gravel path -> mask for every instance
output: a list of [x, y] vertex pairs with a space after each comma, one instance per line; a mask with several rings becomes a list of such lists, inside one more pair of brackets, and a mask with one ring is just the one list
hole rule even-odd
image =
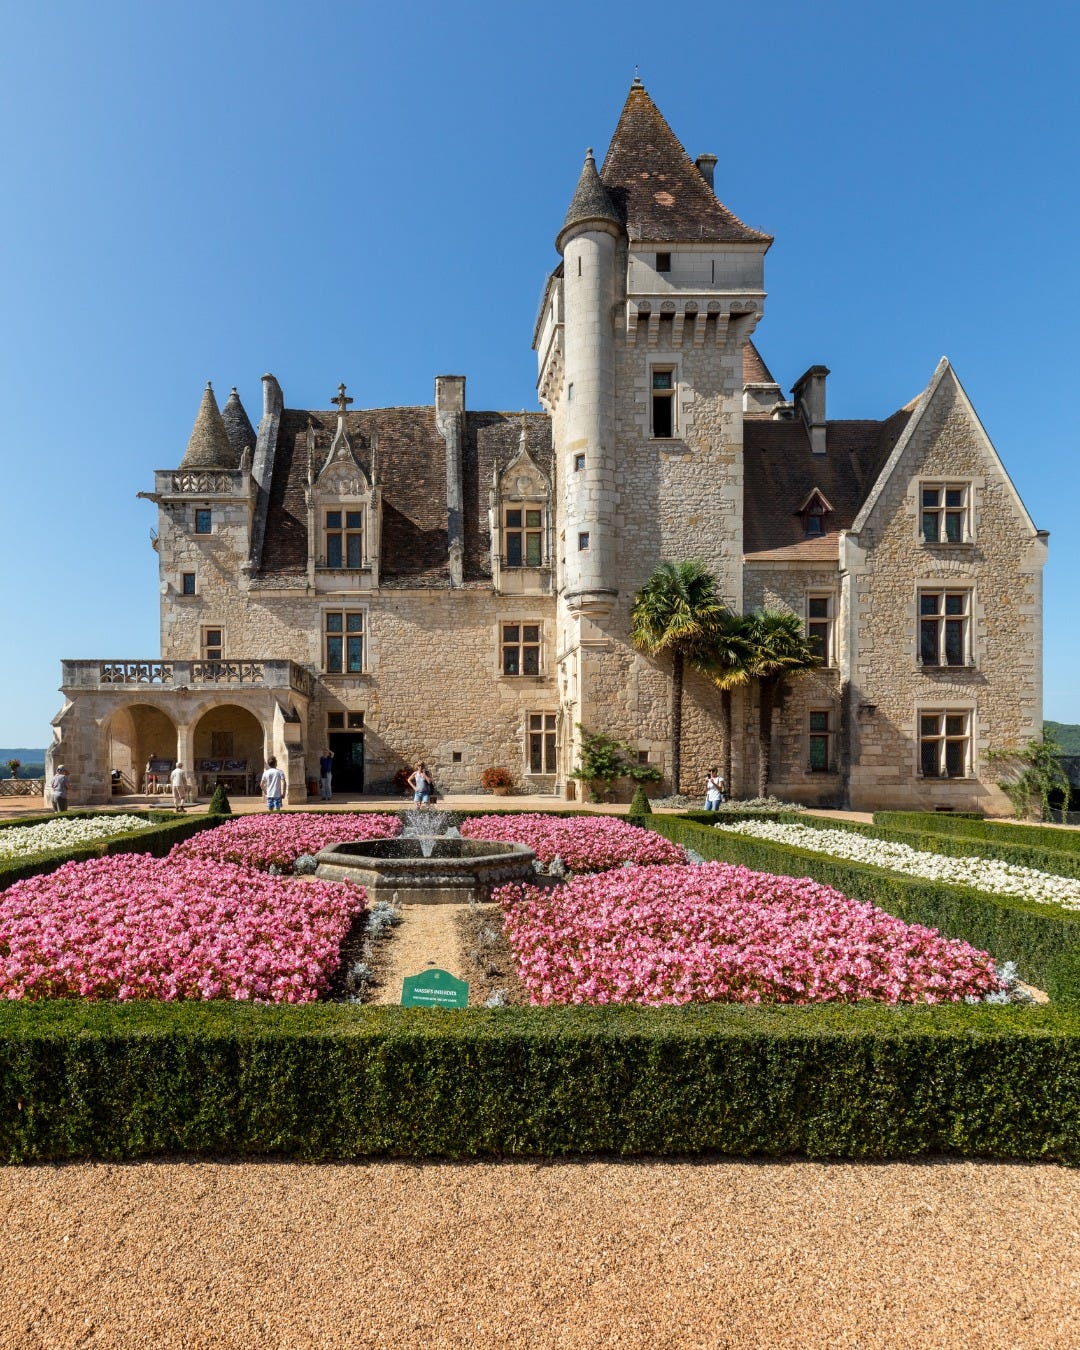
[[373, 1003], [398, 1005], [401, 999], [403, 979], [431, 967], [446, 970], [458, 979], [470, 979], [461, 951], [457, 925], [458, 916], [469, 911], [469, 904], [418, 904], [406, 903], [401, 905], [402, 923], [389, 933], [385, 967], [380, 972], [380, 985]]
[[618, 1162], [321, 1165], [198, 1161], [0, 1169], [0, 1345], [7, 1347], [228, 1347], [312, 1350], [376, 1346], [639, 1347], [660, 1350], [694, 1347], [1074, 1347], [1080, 1343], [1080, 1171], [1053, 1167], [939, 1161], [917, 1164]]

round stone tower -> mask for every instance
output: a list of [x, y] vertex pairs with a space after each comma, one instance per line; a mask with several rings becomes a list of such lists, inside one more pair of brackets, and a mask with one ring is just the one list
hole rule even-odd
[[588, 150], [578, 185], [555, 245], [563, 257], [564, 346], [565, 356], [562, 460], [557, 469], [565, 485], [563, 599], [572, 614], [597, 617], [609, 612], [617, 594], [614, 536], [615, 484], [614, 444], [615, 412], [614, 312], [616, 303], [616, 252], [623, 228], [611, 198], [597, 172], [592, 150]]

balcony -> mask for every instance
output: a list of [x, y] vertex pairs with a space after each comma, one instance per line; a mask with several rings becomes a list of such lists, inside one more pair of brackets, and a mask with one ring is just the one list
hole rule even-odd
[[256, 660], [248, 659], [173, 661], [152, 659], [148, 660], [120, 660], [62, 661], [62, 686], [65, 691], [81, 690], [150, 689], [182, 691], [219, 688], [223, 686], [259, 689], [288, 689], [310, 698], [315, 682], [310, 672], [291, 660]]

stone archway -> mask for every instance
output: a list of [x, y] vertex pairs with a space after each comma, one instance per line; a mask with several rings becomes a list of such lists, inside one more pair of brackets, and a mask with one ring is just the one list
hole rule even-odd
[[198, 782], [200, 794], [209, 794], [217, 783], [223, 783], [231, 794], [257, 794], [270, 734], [249, 709], [233, 704], [224, 704], [211, 707], [199, 717], [192, 729], [193, 763]]
[[178, 737], [177, 726], [171, 717], [159, 707], [147, 704], [129, 704], [118, 708], [108, 719], [104, 727], [105, 780], [107, 784], [113, 771], [119, 771], [121, 790], [127, 793], [140, 793], [144, 791], [145, 767], [150, 759], [175, 761], [178, 753]]

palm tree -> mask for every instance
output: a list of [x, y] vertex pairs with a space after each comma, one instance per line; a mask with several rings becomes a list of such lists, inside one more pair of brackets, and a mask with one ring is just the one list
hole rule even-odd
[[762, 609], [749, 616], [748, 637], [752, 650], [749, 671], [759, 688], [759, 726], [758, 797], [766, 797], [770, 772], [771, 742], [773, 711], [786, 681], [803, 675], [820, 666], [820, 658], [811, 646], [804, 632], [801, 620], [792, 611]]
[[696, 664], [710, 651], [720, 624], [729, 612], [717, 596], [716, 580], [702, 563], [693, 560], [676, 563], [661, 562], [635, 598], [631, 614], [631, 640], [637, 648], [652, 656], [670, 654], [672, 662], [671, 711], [672, 761], [672, 790], [677, 793], [680, 788], [681, 766], [681, 726], [684, 671], [687, 659]]
[[754, 653], [754, 647], [751, 637], [753, 619], [727, 611], [718, 624], [709, 650], [694, 660], [694, 664], [719, 689], [721, 697], [722, 773], [729, 793], [732, 781], [732, 691], [752, 681], [751, 667]]

